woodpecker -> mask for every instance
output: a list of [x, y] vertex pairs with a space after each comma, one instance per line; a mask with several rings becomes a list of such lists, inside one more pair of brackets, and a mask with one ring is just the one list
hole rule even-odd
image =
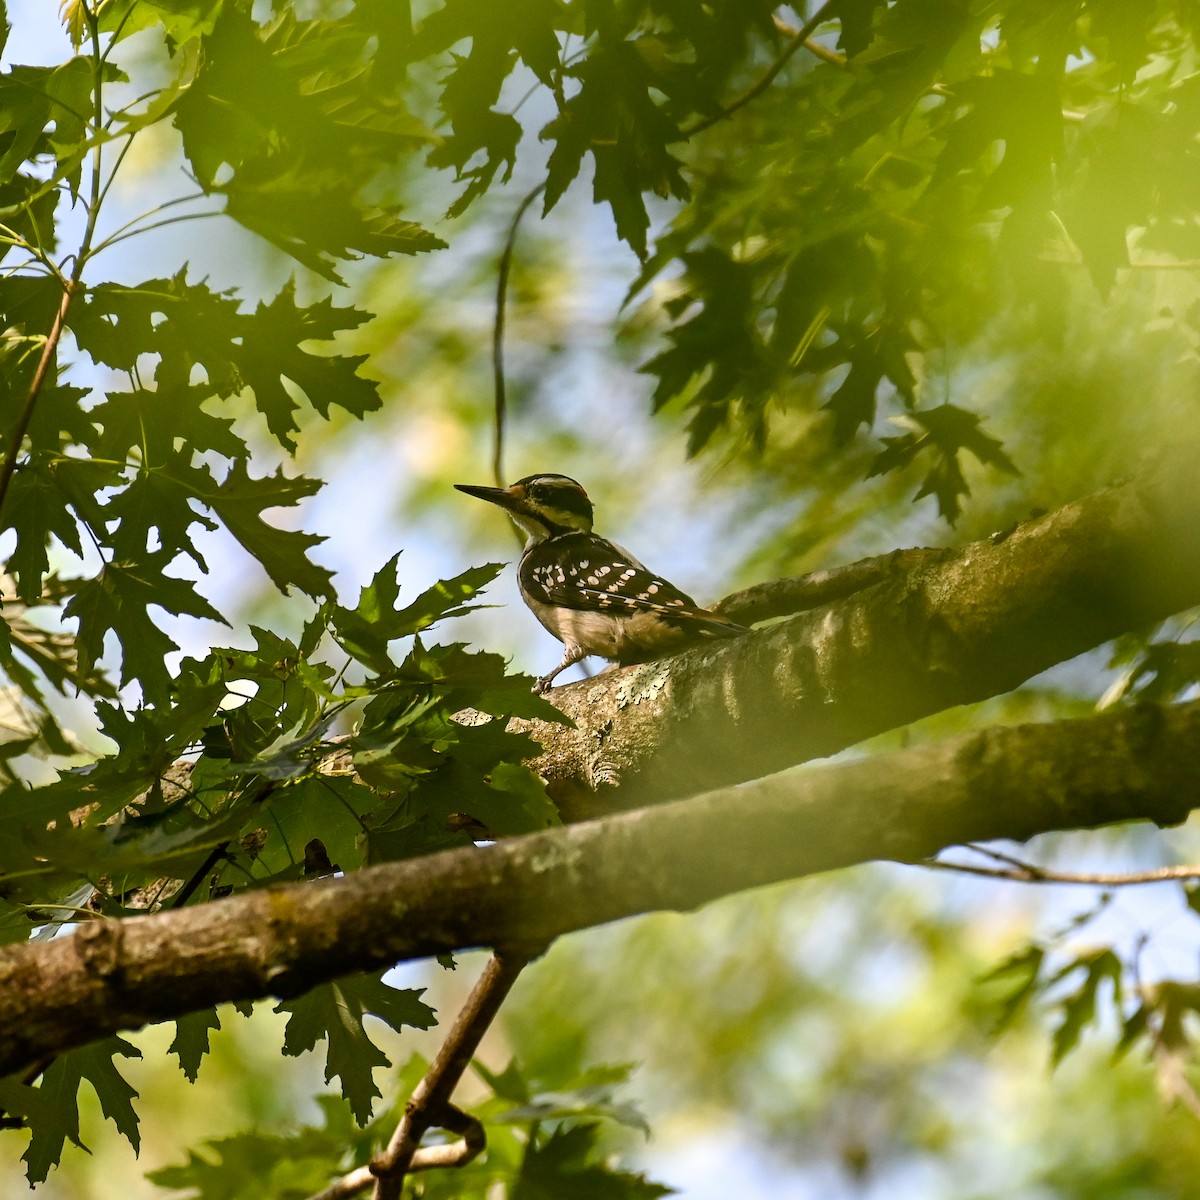
[[538, 680], [533, 690], [543, 694], [560, 672], [587, 656], [596, 655], [624, 665], [662, 658], [704, 640], [737, 637], [748, 629], [715, 612], [700, 607], [691, 597], [648, 569], [624, 549], [592, 532], [593, 506], [582, 485], [565, 475], [549, 473], [526, 476], [506, 488], [456, 484], [456, 489], [504, 509], [527, 537], [517, 570], [521, 597], [542, 625], [565, 645], [563, 658], [555, 668]]

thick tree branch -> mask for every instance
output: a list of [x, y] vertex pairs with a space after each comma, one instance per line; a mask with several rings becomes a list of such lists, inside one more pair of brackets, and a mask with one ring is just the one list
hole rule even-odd
[[780, 774], [740, 787], [499, 843], [370, 868], [344, 878], [263, 889], [209, 904], [125, 920], [99, 919], [56, 941], [15, 945], [0, 950], [0, 1075], [120, 1029], [134, 1028], [222, 1001], [295, 994], [342, 974], [470, 946], [491, 946], [519, 961], [561, 934], [646, 911], [691, 909], [717, 897], [759, 885], [879, 858], [919, 861], [950, 845], [999, 837], [1025, 839], [1041, 831], [1082, 828], [1141, 817], [1164, 825], [1179, 822], [1200, 799], [1200, 708], [1200, 704], [1125, 710], [1085, 720], [987, 730], [965, 737], [839, 765]]
[[918, 565], [898, 576], [883, 568], [883, 580], [834, 605], [789, 619], [717, 648], [605, 674], [549, 692], [550, 698], [577, 723], [575, 730], [536, 722], [520, 722], [545, 748], [533, 765], [542, 773], [568, 819], [652, 803], [746, 780], [824, 755], [943, 709], [1004, 693], [1043, 670], [1120, 635], [1200, 603], [1200, 478], [1188, 462], [1179, 462], [1145, 479], [1101, 492], [954, 553], [905, 551]]
[[918, 547], [899, 550], [801, 576], [765, 581], [724, 597], [713, 607], [743, 624], [752, 624], [813, 609], [843, 599], [868, 588], [954, 556], [954, 550]]

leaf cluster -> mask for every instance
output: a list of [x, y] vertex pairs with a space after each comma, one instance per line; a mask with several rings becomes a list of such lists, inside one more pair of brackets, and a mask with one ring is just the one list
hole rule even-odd
[[930, 393], [952, 363], [966, 385], [978, 378], [971, 347], [992, 349], [1015, 315], [1027, 313], [1026, 335], [1052, 355], [1060, 347], [1071, 277], [1083, 268], [1100, 294], [1109, 294], [1132, 246], [1166, 266], [1192, 262], [1195, 250], [1182, 233], [1194, 220], [1194, 204], [1184, 198], [1196, 171], [1192, 105], [1193, 15], [1187, 5], [1027, 4], [838, 4], [841, 64], [797, 55], [786, 87], [772, 89], [694, 142], [685, 173], [692, 196], [662, 234], [631, 294], [651, 284], [667, 321], [667, 347], [646, 362], [659, 408], [675, 401], [689, 416], [690, 449], [697, 452], [722, 434], [758, 453], [789, 428], [790, 413], [824, 411], [826, 422], [811, 427], [828, 457], [845, 451], [857, 436], [898, 418], [915, 432], [885, 439], [867, 473], [920, 477], [915, 499], [934, 495], [941, 515], [954, 522], [969, 488], [964, 455], [1009, 472], [1012, 460], [965, 406]]
[[[329, 420], [338, 409], [359, 418], [381, 406], [377, 384], [360, 373], [364, 357], [331, 351], [334, 342], [370, 315], [323, 297], [303, 304], [293, 283], [251, 309], [181, 266], [174, 276], [127, 284], [89, 281], [86, 269], [110, 246], [157, 226], [225, 213], [320, 275], [336, 281], [335, 260], [432, 250], [443, 243], [405, 218], [384, 189], [393, 159], [428, 141], [379, 63], [382, 13], [338, 21], [279, 13], [260, 25], [241, 3], [186, 5], [81, 0], [63, 13], [79, 53], [59, 68], [12, 67], [0, 80], [6, 116], [0, 167], [0, 328], [0, 411], [10, 415], [0, 428], [0, 526], [14, 542], [7, 566], [17, 604], [0, 653], [9, 679], [35, 710], [34, 726], [53, 723], [43, 693], [75, 686], [96, 697], [112, 693], [102, 675], [120, 653], [120, 686], [136, 683], [143, 699], [162, 707], [170, 692], [170, 656], [177, 648], [149, 610], [219, 622], [225, 618], [193, 582], [207, 567], [199, 536], [223, 528], [282, 590], [296, 588], [317, 599], [331, 596], [330, 573], [309, 556], [321, 538], [279, 526], [266, 513], [299, 505], [321, 485], [299, 474], [253, 467], [255, 434], [234, 421], [250, 407], [288, 454], [305, 413]], [[109, 231], [103, 218], [104, 203], [133, 143], [149, 129], [171, 123], [180, 131], [185, 165], [201, 187]], [[155, 29], [165, 51], [157, 86], [121, 104], [133, 84], [115, 63], [131, 33]], [[24, 632], [25, 612], [35, 623], [69, 622], [75, 635], [65, 642]], [[74, 222], [60, 228], [64, 196], [84, 210], [85, 228], [73, 249]], [[77, 387], [60, 379], [69, 366], [104, 385]]]
[[[427, 642], [428, 628], [468, 611], [497, 568], [478, 568], [402, 599], [393, 557], [350, 606], [338, 600], [312, 534], [277, 523], [274, 509], [298, 509], [321, 485], [262, 454], [294, 455], [306, 427], [379, 410], [380, 389], [343, 343], [371, 314], [312, 289], [342, 283], [355, 259], [435, 251], [442, 239], [411, 220], [401, 198], [413, 159], [456, 178], [455, 218], [509, 179], [536, 140], [546, 214], [583, 180], [641, 266], [630, 297], [643, 296], [665, 339], [645, 364], [657, 408], [685, 411], [692, 453], [728, 440], [762, 454], [797, 413], [835, 456], [896, 420], [902, 432], [872, 442], [864, 473], [910, 478], [949, 521], [959, 517], [976, 463], [1011, 475], [1019, 463], [967, 402], [934, 395], [933, 377], [961, 345], [979, 350], [1016, 313], [1052, 355], [1063, 337], [1065, 278], [1074, 270], [1107, 295], [1135, 252], [1178, 266], [1196, 258], [1195, 19], [1191, 6], [1173, 2], [844, 0], [826, 9], [819, 56], [801, 48], [763, 2], [698, 5], [670, 0], [446, 0], [413, 18], [406, 3], [251, 5], [248, 0], [72, 0], [62, 7], [75, 52], [58, 67], [13, 66], [0, 76], [0, 523], [9, 548], [0, 659], [15, 714], [0, 736], [0, 941], [47, 936], [98, 913], [118, 917], [545, 827], [558, 819], [507, 717], [556, 715], [494, 656]], [[226, 1139], [157, 1178], [201, 1196], [305, 1192], [367, 1158], [380, 1127], [356, 1135], [380, 1096], [372, 1071], [386, 1062], [367, 1017], [399, 1030], [432, 1021], [421, 996], [373, 978], [343, 980], [286, 1003], [285, 1054], [326, 1045], [325, 1071], [346, 1102], [325, 1104], [325, 1128]], [[494, 1153], [456, 1179], [423, 1182], [421, 1195], [480, 1194], [503, 1178], [514, 1196], [655, 1196], [663, 1189], [606, 1163], [594, 1120], [638, 1121], [595, 1078], [531, 1082], [515, 1069], [489, 1076]], [[1126, 1021], [1124, 1046], [1145, 1042], [1174, 1080], [1186, 1080], [1191, 985], [1131, 986], [1132, 966], [1107, 946], [1055, 962], [1036, 946], [995, 974], [1010, 1018], [1037, 994], [1056, 1005], [1055, 1061], [1073, 1052], [1112, 996]], [[187, 266], [131, 285], [94, 276], [100, 254], [141, 232], [180, 220], [231, 218], [298, 264], [299, 281], [252, 305]], [[80, 1136], [77, 1096], [84, 1081], [136, 1148], [134, 1097], [115, 1062], [137, 1051], [116, 1038], [50, 1063], [39, 1086], [0, 1082], [0, 1107], [33, 1130], [26, 1166], [37, 1181]], [[160, 616], [228, 621], [196, 580], [208, 571], [204, 535], [220, 530], [238, 544], [278, 589], [304, 592], [315, 611], [294, 639], [255, 626], [246, 640], [182, 662]], [[196, 190], [114, 228], [104, 203], [135, 142], [170, 126]], [[1158, 698], [1195, 685], [1192, 647], [1141, 641], [1126, 688]], [[110, 752], [87, 760], [56, 719], [55, 704], [77, 692], [94, 701]], [[194, 1080], [221, 1019], [213, 1010], [181, 1019], [171, 1051]], [[40, 752], [64, 764], [55, 781], [32, 787], [20, 760]], [[132, 34], [155, 41], [157, 81], [141, 91]]]
[[[502, 834], [533, 832], [559, 820], [539, 778], [520, 762], [536, 750], [529, 738], [506, 730], [511, 714], [562, 720], [557, 710], [530, 692], [530, 677], [507, 675], [501, 658], [455, 645], [425, 645], [418, 636], [439, 621], [472, 610], [477, 593], [500, 567], [475, 568], [398, 606], [395, 558], [364, 588], [354, 609], [324, 602], [295, 643], [258, 628], [252, 649], [219, 648], [200, 660], [187, 660], [164, 700], [131, 712], [102, 701], [103, 732], [118, 749], [39, 788], [13, 782], [0, 796], [0, 933], [6, 941], [46, 934], [96, 914], [121, 917], [162, 905], [194, 903], [269, 884], [318, 877]], [[359, 1124], [367, 1122], [378, 1091], [371, 1072], [389, 1061], [363, 1026], [367, 1015], [394, 1027], [429, 1027], [434, 1016], [413, 991], [395, 991], [376, 978], [343, 979], [278, 1006], [288, 1016], [283, 1053], [298, 1054], [326, 1042], [326, 1079], [336, 1078]], [[34, 1182], [58, 1159], [65, 1138], [79, 1142], [71, 1103], [50, 1103], [51, 1087], [73, 1095], [83, 1077], [100, 1086], [75, 1055], [32, 1091], [13, 1079], [0, 1088], [0, 1102], [35, 1130], [27, 1161]], [[181, 1019], [171, 1050], [193, 1080], [220, 1019], [210, 1010]], [[136, 1145], [136, 1119], [124, 1104], [117, 1124]], [[406, 639], [410, 649], [400, 658], [393, 647]]]
[[[622, 1129], [642, 1129], [645, 1123], [634, 1107], [616, 1098], [616, 1090], [627, 1081], [628, 1068], [590, 1070], [549, 1078], [524, 1070], [514, 1059], [503, 1071], [494, 1073], [476, 1063], [485, 1094], [473, 1108], [487, 1129], [488, 1154], [454, 1172], [427, 1174], [416, 1183], [416, 1194], [427, 1200], [485, 1197], [502, 1184], [511, 1186], [510, 1195], [526, 1200], [565, 1195], [594, 1197], [598, 1200], [652, 1200], [671, 1191], [614, 1165], [603, 1142]], [[398, 1113], [390, 1109], [363, 1129], [356, 1129], [348, 1105], [330, 1096], [317, 1096], [323, 1123], [276, 1134], [246, 1133], [211, 1141], [184, 1162], [152, 1172], [149, 1179], [165, 1189], [187, 1192], [188, 1200], [236, 1200], [264, 1195], [299, 1198], [321, 1190], [330, 1178], [365, 1164], [390, 1134]], [[397, 1071], [402, 1095], [414, 1088], [429, 1064], [415, 1055]]]

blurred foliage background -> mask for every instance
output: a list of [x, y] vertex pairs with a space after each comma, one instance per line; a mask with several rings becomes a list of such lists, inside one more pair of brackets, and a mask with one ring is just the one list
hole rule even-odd
[[[305, 305], [331, 295], [376, 315], [334, 339], [339, 352], [365, 356], [383, 405], [365, 418], [300, 412], [294, 463], [327, 484], [286, 519], [327, 539], [312, 554], [348, 598], [398, 549], [404, 590], [515, 553], [506, 529], [448, 485], [491, 481], [494, 407], [491, 347], [498, 268], [517, 206], [534, 187], [548, 186], [517, 229], [508, 296], [506, 477], [553, 469], [581, 479], [597, 504], [598, 528], [705, 601], [756, 580], [828, 566], [902, 545], [963, 543], [1126, 477], [1196, 427], [1200, 197], [1196, 11], [1188, 2], [841, 0], [816, 30], [818, 52], [788, 46], [811, 12], [755, 2], [434, 3], [407, 5], [312, 3], [253, 5], [255, 21], [379, 21], [378, 71], [391, 71], [411, 124], [411, 149], [372, 175], [371, 188], [448, 244], [435, 252], [335, 264], [246, 233], [263, 216], [219, 171], [208, 182], [251, 216], [170, 226], [112, 248], [102, 278], [129, 283], [179, 270], [258, 303], [292, 279]], [[719, 1196], [1138, 1199], [1193, 1196], [1200, 1181], [1200, 1132], [1190, 1080], [1190, 1014], [1164, 1041], [1135, 1026], [1141, 987], [1195, 975], [1200, 920], [1178, 884], [1121, 892], [995, 883], [881, 865], [729, 899], [696, 914], [645, 918], [566, 939], [527, 972], [481, 1057], [497, 1073], [514, 1058], [542, 1095], [603, 1081], [645, 1114], [653, 1134], [605, 1119], [600, 1148], [693, 1200]], [[138, 1163], [83, 1090], [82, 1141], [39, 1191], [72, 1200], [168, 1195], [143, 1175], [198, 1154], [221, 1164], [203, 1195], [299, 1195], [319, 1185], [296, 1164], [308, 1124], [353, 1136], [312, 1055], [281, 1060], [282, 1019], [260, 1004], [249, 1021], [228, 1011], [196, 1085], [185, 1083], [159, 1028], [135, 1036], [143, 1058], [122, 1064], [144, 1127]], [[938, 736], [974, 723], [1075, 715], [1141, 695], [1170, 699], [1194, 688], [1186, 618], [1057, 668], [1008, 697], [933, 719], [877, 743]], [[196, 535], [210, 569], [198, 586], [247, 646], [250, 622], [295, 638], [314, 608], [305, 597], [281, 595], [225, 530]], [[220, 30], [221, 3], [142, 1], [146, 27], [120, 44], [133, 91], [172, 77], [193, 33]], [[1042, 838], [1021, 853], [1048, 865], [1139, 867], [1200, 857], [1192, 826], [1164, 835], [1139, 830]], [[202, 154], [165, 121], [138, 140], [111, 195], [112, 225], [177, 193]], [[490, 602], [438, 635], [500, 652], [535, 673], [558, 653], [520, 606], [510, 571], [488, 591]], [[63, 62], [72, 51], [50, 5], [10, 1], [6, 63]], [[476, 959], [399, 974], [445, 1016], [462, 997]], [[226, 409], [262, 471], [291, 459], [248, 399], [231, 395]], [[232, 635], [205, 621], [169, 615], [158, 622], [187, 654]], [[493, 1195], [484, 1176], [418, 1180], [413, 1195]], [[102, 746], [83, 699], [52, 702], [82, 745]], [[393, 1062], [433, 1050], [436, 1034], [379, 1035]], [[81, 358], [64, 379], [104, 388], [105, 370]], [[4, 1153], [0, 1178], [7, 1195], [23, 1186], [17, 1153]], [[278, 1143], [210, 1147], [249, 1129]], [[722, 117], [782, 59], [772, 84]], [[51, 566], [69, 575], [80, 564], [59, 544]], [[196, 1193], [204, 1172], [159, 1178]], [[620, 1186], [577, 1195], [642, 1195], [628, 1176]], [[477, 1078], [480, 1105], [504, 1090]], [[388, 1104], [403, 1096], [379, 1070]], [[304, 206], [282, 190], [264, 203]]]

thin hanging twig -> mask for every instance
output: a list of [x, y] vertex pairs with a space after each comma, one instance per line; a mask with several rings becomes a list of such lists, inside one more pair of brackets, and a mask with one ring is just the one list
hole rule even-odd
[[504, 248], [499, 262], [492, 344], [494, 391], [494, 421], [492, 470], [496, 487], [505, 487], [504, 466], [504, 440], [507, 411], [506, 384], [504, 362], [504, 345], [507, 293], [516, 239], [520, 224], [527, 210], [547, 186], [544, 181], [523, 197], [510, 222]]

